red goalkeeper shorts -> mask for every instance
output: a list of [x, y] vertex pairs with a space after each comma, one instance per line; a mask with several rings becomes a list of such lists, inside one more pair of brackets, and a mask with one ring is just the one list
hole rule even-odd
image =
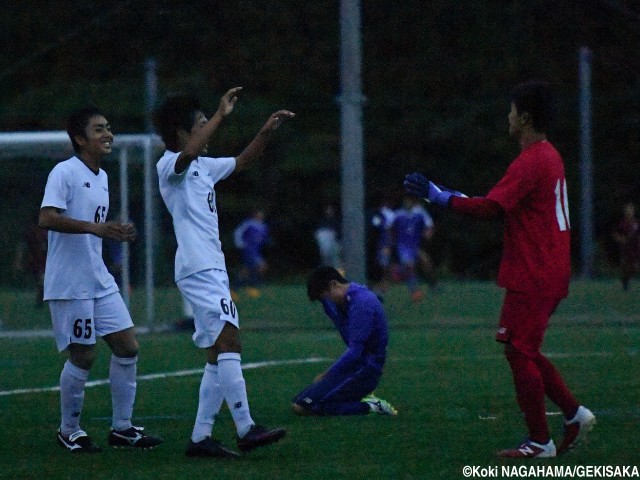
[[499, 327], [496, 336], [496, 340], [503, 343], [508, 343], [526, 355], [535, 356], [540, 350], [548, 323], [550, 317], [556, 309], [562, 298], [545, 297], [533, 292], [519, 292], [507, 290], [502, 308]]

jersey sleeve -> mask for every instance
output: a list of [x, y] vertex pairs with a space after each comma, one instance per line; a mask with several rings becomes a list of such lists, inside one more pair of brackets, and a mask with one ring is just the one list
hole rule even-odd
[[175, 172], [175, 166], [180, 152], [170, 152], [168, 150], [157, 165], [158, 176], [163, 183], [172, 183], [180, 181], [186, 177], [187, 168], [179, 174]]
[[211, 176], [215, 182], [225, 179], [236, 169], [236, 161], [234, 157], [222, 157], [218, 158], [204, 157], [199, 157], [205, 165]]
[[504, 176], [490, 191], [487, 195], [487, 198], [500, 204], [503, 210], [507, 212], [512, 210], [526, 198], [534, 187], [536, 183], [537, 174], [534, 167], [528, 156], [521, 156], [514, 161], [508, 168]]
[[494, 200], [489, 199], [485, 197], [473, 197], [469, 198], [463, 197], [452, 197], [450, 206], [455, 212], [481, 218], [491, 218], [499, 216], [503, 211], [499, 203]]
[[60, 166], [56, 166], [49, 174], [45, 189], [44, 196], [42, 201], [41, 208], [48, 207], [53, 207], [62, 210], [66, 210], [68, 203], [71, 199], [72, 191], [66, 177], [64, 169]]

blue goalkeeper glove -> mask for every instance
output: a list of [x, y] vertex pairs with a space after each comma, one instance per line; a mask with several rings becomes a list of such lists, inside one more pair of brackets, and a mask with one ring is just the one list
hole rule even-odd
[[410, 194], [423, 198], [430, 202], [442, 207], [447, 207], [452, 196], [463, 197], [467, 197], [463, 193], [437, 185], [427, 179], [419, 173], [407, 174], [403, 183], [405, 191]]

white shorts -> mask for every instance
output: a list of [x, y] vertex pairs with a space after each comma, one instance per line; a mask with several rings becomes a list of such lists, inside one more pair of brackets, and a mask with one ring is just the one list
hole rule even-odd
[[93, 299], [52, 300], [48, 301], [51, 314], [54, 333], [57, 346], [59, 353], [66, 349], [70, 344], [95, 345], [97, 338], [133, 327], [133, 323], [130, 315], [119, 292], [115, 292], [104, 297]]
[[239, 328], [239, 315], [235, 304], [231, 298], [228, 275], [225, 271], [216, 269], [209, 269], [191, 275], [178, 281], [177, 285], [184, 298], [190, 303], [193, 309], [195, 332], [192, 337], [195, 344], [200, 348], [207, 348], [214, 345], [226, 322], [230, 323]]

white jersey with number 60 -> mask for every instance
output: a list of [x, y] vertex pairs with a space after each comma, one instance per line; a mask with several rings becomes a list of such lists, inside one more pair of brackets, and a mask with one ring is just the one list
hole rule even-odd
[[175, 281], [180, 280], [194, 273], [214, 268], [226, 271], [225, 260], [219, 236], [218, 219], [214, 186], [220, 180], [227, 178], [234, 170], [236, 166], [235, 158], [231, 157], [220, 158], [200, 157], [190, 163], [189, 167], [180, 174], [175, 174], [175, 165], [180, 153], [172, 152], [167, 150], [157, 163], [160, 193], [172, 217], [174, 229], [178, 245], [175, 260]]

